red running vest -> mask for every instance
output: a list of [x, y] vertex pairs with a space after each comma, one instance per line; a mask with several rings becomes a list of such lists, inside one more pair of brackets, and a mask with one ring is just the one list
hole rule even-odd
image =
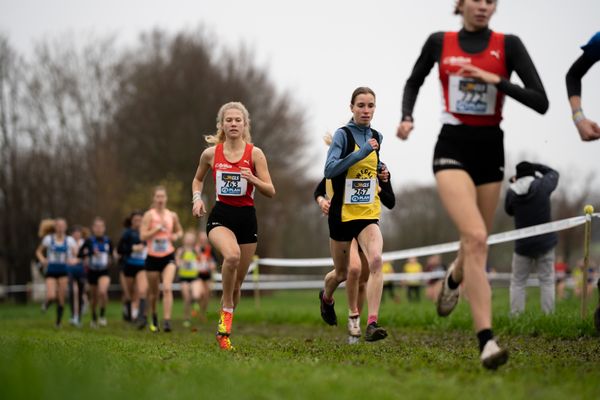
[[487, 48], [482, 52], [473, 54], [467, 53], [460, 48], [458, 36], [458, 32], [445, 32], [443, 41], [442, 52], [439, 64], [439, 78], [442, 84], [445, 111], [451, 114], [463, 124], [473, 126], [491, 126], [498, 125], [502, 119], [502, 109], [504, 101], [504, 94], [495, 85], [482, 82], [471, 78], [461, 77], [456, 74], [463, 64], [470, 64], [508, 79], [505, 57], [504, 34], [492, 31]]
[[218, 201], [228, 205], [240, 207], [247, 206], [254, 206], [254, 193], [255, 189], [253, 185], [241, 176], [241, 167], [249, 168], [255, 173], [252, 157], [253, 145], [247, 143], [241, 159], [236, 162], [231, 162], [225, 158], [223, 151], [223, 143], [216, 144], [213, 166], [213, 177], [216, 186], [215, 189]]

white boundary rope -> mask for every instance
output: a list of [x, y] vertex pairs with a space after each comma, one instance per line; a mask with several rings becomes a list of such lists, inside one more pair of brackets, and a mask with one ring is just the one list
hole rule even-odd
[[[495, 234], [488, 236], [488, 245], [496, 244], [539, 235], [573, 228], [584, 224], [586, 220], [586, 216], [579, 216], [505, 232]], [[433, 254], [439, 254], [453, 252], [459, 249], [459, 241], [446, 243], [383, 253], [383, 261], [390, 261]], [[263, 258], [258, 261], [259, 265], [278, 267], [329, 267], [333, 265], [332, 258], [281, 259], [283, 258]], [[600, 218], [600, 213], [595, 213], [593, 217]]]

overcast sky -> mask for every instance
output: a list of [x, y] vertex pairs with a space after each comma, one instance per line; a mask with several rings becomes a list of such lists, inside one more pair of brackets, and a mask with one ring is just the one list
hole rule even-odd
[[[460, 29], [461, 19], [452, 15], [453, 0], [407, 1], [306, 0], [298, 1], [272, 0], [184, 1], [115, 0], [0, 0], [0, 31], [8, 35], [13, 46], [25, 54], [30, 53], [35, 41], [72, 32], [79, 36], [113, 34], [123, 46], [135, 43], [139, 33], [157, 27], [172, 32], [206, 26], [224, 46], [235, 47], [243, 43], [254, 49], [258, 65], [266, 67], [279, 90], [289, 92], [306, 111], [307, 132], [314, 144], [315, 153], [320, 154], [319, 165], [312, 173], [320, 175], [326, 150], [321, 140], [322, 135], [343, 125], [350, 116], [348, 105], [351, 92], [357, 86], [371, 86], [377, 94], [377, 111], [372, 125], [385, 135], [380, 157], [389, 165], [396, 185], [433, 183], [431, 161], [433, 149], [440, 126], [441, 97], [436, 69], [432, 71], [420, 93], [414, 115], [416, 128], [407, 142], [395, 139], [395, 129], [399, 119], [403, 86], [426, 38], [432, 31]], [[543, 117], [507, 97], [504, 111], [505, 144], [507, 153], [507, 174], [514, 173], [514, 164], [524, 156], [554, 166], [566, 176], [593, 171], [599, 165], [600, 142], [582, 143], [571, 121], [564, 80], [568, 67], [581, 53], [579, 47], [600, 29], [600, 0], [501, 0], [491, 24], [491, 29], [519, 35], [529, 51], [537, 67], [550, 99], [550, 110]], [[583, 105], [586, 115], [600, 122], [600, 64], [594, 67], [584, 79]]]

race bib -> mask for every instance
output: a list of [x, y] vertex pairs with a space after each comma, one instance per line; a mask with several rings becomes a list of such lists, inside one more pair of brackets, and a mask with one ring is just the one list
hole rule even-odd
[[345, 198], [344, 200], [345, 204], [370, 204], [374, 202], [376, 191], [376, 183], [375, 179], [346, 179], [345, 184]]
[[91, 257], [91, 263], [93, 267], [98, 268], [105, 268], [108, 264], [108, 253], [106, 252], [99, 252], [101, 253], [93, 254]]
[[53, 251], [48, 254], [48, 262], [52, 264], [66, 264], [67, 260], [67, 256], [66, 252], [57, 252]]
[[204, 273], [209, 272], [210, 269], [207, 261], [200, 261], [198, 264], [198, 271]]
[[241, 173], [237, 172], [232, 172], [222, 171], [218, 170], [216, 176], [216, 180], [217, 194], [221, 196], [244, 196], [247, 191], [247, 180], [241, 177]]
[[147, 256], [147, 249], [145, 246], [142, 251], [133, 252], [130, 254], [130, 258], [138, 260], [145, 260]]
[[169, 250], [169, 243], [168, 239], [164, 238], [156, 238], [152, 240], [152, 248], [153, 252], [157, 253], [161, 253], [166, 252]]
[[188, 271], [197, 271], [198, 269], [198, 264], [196, 261], [190, 260], [184, 260], [182, 264], [182, 269]]
[[462, 77], [457, 75], [450, 75], [448, 92], [449, 100], [449, 112], [460, 114], [481, 115], [492, 115], [495, 113], [497, 93], [497, 89], [495, 85], [489, 84], [469, 78]]

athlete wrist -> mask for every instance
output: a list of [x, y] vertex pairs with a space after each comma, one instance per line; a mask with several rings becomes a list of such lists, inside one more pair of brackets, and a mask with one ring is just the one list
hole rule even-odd
[[586, 119], [586, 118], [583, 112], [582, 108], [578, 108], [572, 111], [572, 118], [575, 125], [579, 124], [582, 121]]
[[193, 203], [195, 203], [197, 201], [201, 201], [202, 195], [200, 191], [195, 191], [194, 193], [193, 191], [192, 202]]

